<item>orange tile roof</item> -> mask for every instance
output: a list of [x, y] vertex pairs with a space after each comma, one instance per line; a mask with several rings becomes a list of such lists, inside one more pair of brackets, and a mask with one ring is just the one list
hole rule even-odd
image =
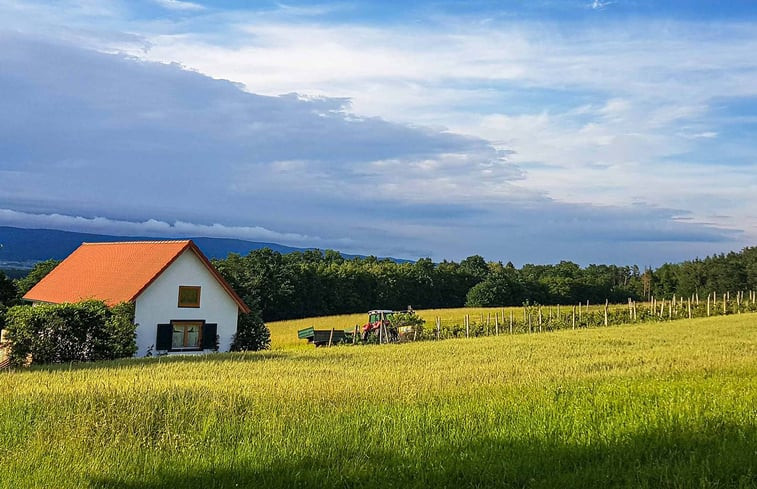
[[133, 301], [177, 258], [187, 249], [192, 250], [226, 290], [244, 312], [249, 312], [249, 309], [191, 240], [178, 241], [151, 241], [84, 243], [23, 296], [25, 300], [53, 303], [75, 302], [88, 299], [98, 299], [112, 305], [122, 302]]

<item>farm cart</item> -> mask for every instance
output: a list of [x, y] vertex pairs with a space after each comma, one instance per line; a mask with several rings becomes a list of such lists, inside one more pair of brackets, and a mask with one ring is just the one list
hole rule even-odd
[[341, 343], [349, 343], [353, 342], [353, 332], [336, 329], [324, 330], [317, 330], [313, 327], [309, 327], [298, 331], [298, 339], [307, 339], [309, 343], [313, 343], [316, 347], [323, 346], [329, 346]]
[[392, 343], [415, 339], [418, 328], [423, 321], [416, 317], [412, 308], [406, 311], [374, 310], [368, 312], [368, 322], [361, 327], [356, 325], [354, 331], [349, 330], [329, 329], [317, 330], [313, 327], [306, 328], [298, 331], [298, 338], [307, 340], [317, 346], [330, 346], [335, 344], [356, 343], [359, 339], [364, 342]]

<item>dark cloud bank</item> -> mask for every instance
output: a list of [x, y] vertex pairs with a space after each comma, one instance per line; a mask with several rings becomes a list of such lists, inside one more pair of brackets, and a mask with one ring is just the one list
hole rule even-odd
[[[348, 99], [307, 99], [294, 94], [272, 97], [251, 94], [232, 82], [214, 79], [178, 66], [141, 61], [121, 55], [99, 53], [62, 43], [7, 34], [0, 36], [0, 208], [31, 214], [61, 214], [35, 218], [16, 212], [0, 213], [0, 224], [42, 226], [85, 231], [137, 234], [142, 232], [195, 234], [200, 229], [207, 234], [280, 241], [285, 244], [341, 247], [346, 251], [408, 257], [460, 258], [477, 252], [491, 259], [540, 262], [557, 260], [657, 263], [732, 247], [739, 233], [672, 219], [681, 212], [642, 206], [624, 208], [563, 204], [516, 188], [522, 172], [485, 140], [432, 129], [395, 124], [378, 118], [359, 118], [350, 114]], [[182, 225], [175, 227], [162, 223], [134, 224], [152, 219]], [[66, 216], [104, 217], [98, 220], [74, 219]]]

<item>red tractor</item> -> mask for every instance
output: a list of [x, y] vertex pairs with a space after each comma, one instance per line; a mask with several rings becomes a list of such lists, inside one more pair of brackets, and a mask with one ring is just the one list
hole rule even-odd
[[413, 308], [409, 307], [407, 311], [377, 310], [368, 311], [368, 322], [362, 326], [362, 340], [367, 341], [371, 335], [376, 335], [380, 344], [381, 343], [399, 342], [401, 338], [406, 338], [415, 331], [412, 325], [397, 324], [393, 319], [396, 314], [414, 314]]

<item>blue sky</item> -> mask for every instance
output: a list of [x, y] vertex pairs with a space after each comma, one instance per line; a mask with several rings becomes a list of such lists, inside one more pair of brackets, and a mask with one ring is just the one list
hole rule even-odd
[[757, 245], [757, 3], [742, 1], [544, 1], [298, 2], [69, 0], [0, 2], [0, 224], [119, 234], [233, 237], [407, 258], [459, 259], [477, 253], [491, 260], [544, 263], [562, 260], [652, 265]]

